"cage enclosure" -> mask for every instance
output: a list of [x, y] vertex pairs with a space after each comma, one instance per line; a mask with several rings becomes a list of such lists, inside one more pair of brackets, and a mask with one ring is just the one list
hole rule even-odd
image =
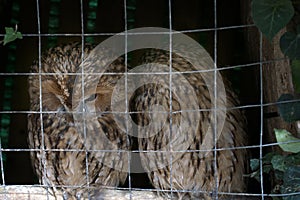
[[[90, 198], [117, 199], [174, 199], [178, 198], [231, 199], [268, 199], [277, 184], [271, 173], [262, 173], [259, 181], [251, 178], [250, 159], [258, 159], [271, 151], [282, 152], [276, 143], [273, 128], [285, 129], [293, 133], [297, 132], [294, 123], [288, 123], [278, 116], [276, 103], [281, 94], [294, 92], [289, 61], [281, 52], [279, 46], [279, 40], [285, 29], [278, 33], [271, 42], [262, 35], [252, 21], [250, 0], [213, 1], [207, 0], [170, 1], [154, 0], [43, 0], [13, 0], [9, 1], [1, 0], [0, 5], [0, 38], [5, 36], [5, 27], [16, 27], [24, 37], [0, 47], [0, 83], [1, 185], [0, 196], [4, 199], [63, 199], [73, 198], [72, 191], [96, 187], [101, 184], [105, 186], [97, 198], [92, 191]], [[169, 135], [159, 137], [150, 142], [137, 137], [141, 131], [128, 128], [128, 122], [124, 120], [122, 125], [118, 124], [111, 117], [114, 90], [118, 80], [123, 80], [126, 93], [131, 83], [125, 81], [130, 78], [130, 70], [141, 64], [141, 57], [150, 62], [160, 62], [168, 66], [174, 65], [175, 74], [170, 73], [172, 69], [165, 71], [167, 85], [171, 88], [177, 75], [182, 75], [196, 92], [197, 100], [202, 99], [210, 86], [203, 86], [197, 73], [204, 73], [191, 68], [189, 63], [169, 53], [161, 53], [147, 54], [147, 48], [129, 51], [131, 43], [124, 42], [120, 47], [124, 48], [124, 54], [114, 60], [108, 69], [109, 74], [102, 79], [107, 83], [102, 85], [98, 74], [91, 76], [100, 82], [91, 96], [83, 100], [83, 104], [92, 101], [101, 112], [95, 119], [99, 124], [85, 125], [75, 132], [75, 121], [69, 127], [62, 121], [55, 121], [69, 118], [68, 113], [77, 112], [69, 104], [75, 103], [74, 96], [77, 91], [81, 97], [90, 93], [85, 87], [73, 85], [69, 91], [60, 85], [89, 80], [75, 77], [80, 65], [89, 54], [96, 46], [120, 33], [121, 41], [130, 41], [130, 30], [145, 27], [159, 27], [170, 31], [164, 33], [168, 50], [177, 49], [168, 43], [177, 34], [183, 34], [200, 44], [212, 60], [211, 70], [207, 72], [216, 77], [219, 72], [224, 78], [225, 91], [233, 94], [227, 102], [234, 102], [226, 110], [230, 142], [218, 143], [216, 136], [218, 129], [218, 116], [213, 117], [205, 122], [206, 112], [216, 113], [213, 108], [213, 100], [207, 100], [196, 109], [187, 111], [189, 114], [200, 112], [200, 121], [211, 127], [211, 140], [215, 142], [211, 147], [209, 152], [212, 160], [206, 165], [199, 164], [208, 160], [200, 156], [195, 159], [192, 155], [199, 155], [204, 136], [194, 140], [186, 148], [191, 158], [181, 157], [172, 163], [172, 155], [170, 163], [154, 172], [145, 170], [151, 159], [146, 156], [140, 158], [147, 150], [160, 152], [160, 148], [151, 148], [172, 140], [173, 124], [176, 124], [177, 115], [184, 116], [182, 106], [177, 108], [176, 94], [166, 89], [163, 96], [160, 86], [141, 86], [129, 96], [125, 98], [124, 114], [137, 125], [146, 124], [161, 107], [149, 114], [138, 114], [148, 110], [146, 103], [139, 103], [139, 92], [146, 96], [150, 102], [154, 95], [161, 94], [153, 104], [162, 104], [176, 113], [166, 113]], [[82, 131], [100, 126], [110, 142], [118, 146], [118, 152], [112, 155], [108, 153], [100, 156], [103, 161], [107, 155], [113, 165], [126, 165], [127, 169], [124, 177], [113, 170], [105, 171], [105, 164], [97, 161], [88, 150], [86, 135], [81, 143], [71, 141]], [[66, 186], [60, 184], [70, 177], [78, 174], [78, 160], [81, 155], [81, 167], [83, 171], [77, 187], [69, 189], [58, 189]], [[64, 76], [64, 70], [58, 67], [71, 64], [76, 70]], [[216, 78], [211, 78], [211, 88], [221, 88]], [[64, 165], [64, 157], [73, 156], [78, 150], [74, 160]], [[242, 175], [238, 183], [233, 183], [240, 166]], [[199, 180], [189, 173], [194, 170], [202, 172]], [[79, 199], [90, 197], [77, 191], [75, 197]], [[68, 102], [58, 108], [50, 107], [57, 102]], [[189, 182], [197, 182], [189, 189], [179, 183], [189, 184]], [[188, 168], [179, 166], [183, 163], [197, 163]], [[102, 143], [102, 140], [93, 138], [89, 144]], [[229, 178], [225, 180], [226, 168], [231, 169]], [[89, 105], [81, 107], [78, 101], [77, 109], [89, 109]], [[66, 96], [60, 92], [52, 92], [58, 88], [66, 92]], [[52, 118], [51, 116], [60, 112], [67, 114]], [[49, 131], [58, 136], [46, 138]], [[239, 131], [245, 131], [245, 139], [239, 135]], [[135, 168], [144, 169], [145, 172], [136, 173]], [[173, 149], [172, 144], [167, 149], [168, 154]], [[247, 188], [236, 191], [243, 184]], [[118, 159], [124, 155], [127, 159], [121, 161]], [[94, 64], [103, 60], [90, 60]], [[110, 151], [105, 147], [97, 151]], [[188, 53], [196, 53], [191, 49], [187, 48]], [[224, 152], [230, 152], [230, 160]], [[84, 78], [84, 71], [78, 71]], [[92, 168], [100, 168], [96, 173]], [[202, 193], [194, 198], [194, 193]], [[135, 157], [127, 156], [134, 152]], [[89, 177], [89, 173], [98, 175]], [[149, 135], [151, 131], [143, 131]], [[31, 161], [31, 157], [35, 157], [35, 161]], [[49, 153], [55, 148], [54, 154]], [[209, 95], [218, 95], [213, 92]], [[28, 140], [31, 131], [32, 137]]]

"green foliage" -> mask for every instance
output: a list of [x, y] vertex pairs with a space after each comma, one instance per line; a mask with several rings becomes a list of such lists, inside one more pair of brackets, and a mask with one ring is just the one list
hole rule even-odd
[[[252, 16], [255, 24], [266, 37], [270, 40], [279, 32], [279, 30], [286, 26], [293, 16], [295, 11], [293, 7], [292, 0], [252, 0]], [[300, 45], [300, 25], [298, 24], [295, 32], [285, 32], [280, 39], [280, 47], [282, 52], [292, 60], [292, 69], [293, 81], [296, 93], [300, 93]], [[288, 119], [283, 115], [281, 115], [287, 122], [295, 121], [295, 119]]]
[[[277, 102], [277, 105], [280, 116], [287, 122], [291, 123], [292, 122], [296, 122], [294, 121], [300, 120], [300, 99], [297, 97], [291, 94], [282, 94], [279, 98]], [[287, 102], [290, 101], [292, 102]]]
[[296, 33], [292, 32], [287, 32], [283, 35], [282, 36], [280, 40], [280, 47], [282, 52], [292, 60], [297, 59], [299, 60], [300, 58], [300, 25], [297, 26], [297, 31]]
[[[300, 144], [300, 139], [299, 139], [295, 137], [289, 132], [283, 129], [274, 129], [277, 141], [277, 142], [281, 143], [279, 145], [283, 151], [287, 152], [298, 153], [300, 152]], [[299, 141], [299, 142], [293, 142], [295, 141]]]
[[[254, 178], [258, 181], [260, 181], [260, 170], [259, 172], [260, 164], [260, 160], [258, 159], [251, 159], [250, 162], [250, 167], [252, 172], [249, 176], [252, 178]], [[271, 162], [272, 157], [276, 154], [272, 152], [265, 155], [262, 159], [262, 163], [263, 169], [262, 167], [263, 173], [269, 173], [273, 168]]]
[[22, 39], [22, 35], [21, 32], [17, 31], [17, 25], [15, 29], [14, 29], [11, 27], [5, 27], [5, 31], [6, 31], [3, 42], [3, 45], [7, 45], [6, 44], [13, 41], [17, 39]]
[[290, 0], [253, 0], [252, 3], [252, 16], [255, 24], [268, 39], [270, 40], [284, 27], [285, 27], [290, 20], [294, 14], [294, 11], [293, 6]]
[[[277, 142], [290, 142], [292, 143], [280, 144], [279, 145], [282, 149], [287, 152], [292, 152], [296, 154], [282, 155], [274, 155], [271, 160], [272, 166], [275, 171], [275, 177], [283, 181], [283, 183], [280, 188], [280, 193], [285, 194], [300, 192], [300, 142], [292, 142], [300, 140], [292, 135], [292, 134], [285, 130], [281, 130], [275, 129], [275, 133]], [[300, 195], [288, 195], [282, 198], [285, 200], [295, 200], [300, 198]]]
[[[275, 176], [275, 182], [280, 183], [279, 187], [279, 191], [283, 194], [288, 194], [281, 199], [288, 200], [294, 200], [299, 199], [300, 195], [288, 195], [291, 193], [300, 192], [300, 159], [299, 142], [294, 143], [288, 143], [290, 144], [295, 144], [287, 148], [280, 146], [283, 144], [278, 144], [285, 152], [286, 148], [289, 152], [298, 152], [292, 154], [282, 155], [276, 152], [267, 153], [261, 160], [262, 164], [262, 169], [263, 173], [269, 174], [271, 171]], [[290, 135], [292, 134], [285, 130], [279, 130], [275, 129], [276, 139], [277, 137], [277, 142], [287, 142], [291, 140], [295, 142], [295, 139], [300, 140]], [[251, 159], [250, 164], [251, 169], [252, 173], [249, 176], [256, 179], [258, 181], [260, 181], [260, 159]]]
[[[283, 179], [283, 184], [280, 191], [281, 191], [282, 194], [284, 194], [300, 192], [300, 166], [298, 166], [296, 165], [288, 167], [284, 172]], [[298, 200], [300, 199], [300, 195], [299, 194], [297, 195], [290, 195], [282, 198], [285, 200]], [[298, 163], [299, 165], [299, 161], [298, 159]]]
[[292, 166], [296, 165], [300, 163], [300, 154], [298, 153], [299, 154], [282, 155], [274, 154], [271, 158], [271, 162], [273, 169], [284, 172], [289, 169], [291, 165]]

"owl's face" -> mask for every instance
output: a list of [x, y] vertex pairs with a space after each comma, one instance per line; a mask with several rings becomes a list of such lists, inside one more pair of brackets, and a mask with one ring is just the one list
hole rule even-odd
[[[49, 63], [47, 58], [42, 64], [42, 69], [43, 73], [50, 73], [41, 75], [41, 85], [40, 83], [38, 75], [34, 75], [29, 78], [29, 81], [32, 87], [29, 90], [32, 102], [31, 106], [39, 107], [40, 91], [40, 86], [42, 93], [42, 106], [44, 111], [64, 111], [68, 112], [77, 111], [82, 111], [83, 107], [85, 107], [85, 111], [106, 111], [110, 108], [111, 96], [113, 89], [113, 85], [105, 82], [108, 78], [113, 78], [108, 76], [104, 77], [105, 81], [99, 79], [98, 75], [94, 75], [90, 74], [82, 76], [79, 72], [80, 70], [80, 62], [75, 62], [79, 65], [76, 67], [66, 67], [75, 63], [67, 61], [62, 64], [53, 62]], [[66, 73], [66, 69], [73, 70]], [[64, 65], [62, 67], [58, 65]], [[36, 69], [38, 68], [36, 64]]]

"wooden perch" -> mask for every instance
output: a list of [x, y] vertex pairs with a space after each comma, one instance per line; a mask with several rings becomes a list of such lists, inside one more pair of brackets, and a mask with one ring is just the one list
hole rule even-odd
[[[12, 185], [8, 186], [0, 186], [0, 199], [7, 200], [63, 200], [62, 193], [57, 193], [56, 198], [50, 193], [50, 191], [45, 188], [38, 185]], [[119, 190], [115, 190], [107, 189], [103, 191], [103, 200], [131, 200], [129, 199], [137, 200], [164, 200], [167, 198], [159, 197], [155, 192], [149, 191], [137, 191]], [[218, 199], [225, 200], [256, 200], [261, 199], [260, 196], [253, 197], [249, 196], [228, 196]], [[269, 198], [264, 198], [267, 199]]]
[[[62, 193], [58, 192], [56, 194], [56, 199], [51, 193], [51, 191], [46, 189], [46, 188], [36, 185], [12, 185], [10, 186], [1, 186], [0, 189], [0, 199], [11, 200], [63, 200]], [[126, 190], [111, 190], [107, 189], [103, 191], [103, 196], [104, 200], [129, 200], [130, 198], [130, 192]], [[131, 194], [131, 198], [134, 199], [163, 200], [163, 198], [157, 196], [154, 192], [148, 191], [132, 191]]]

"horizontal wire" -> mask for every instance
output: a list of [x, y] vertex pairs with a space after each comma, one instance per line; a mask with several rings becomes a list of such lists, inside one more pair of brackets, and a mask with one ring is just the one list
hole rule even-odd
[[[126, 35], [124, 34], [131, 35], [159, 35], [163, 34], [168, 35], [172, 34], [189, 33], [193, 33], [210, 31], [219, 30], [224, 30], [235, 29], [244, 28], [255, 27], [255, 25], [253, 24], [248, 24], [246, 25], [226, 26], [223, 27], [211, 28], [192, 29], [186, 30], [174, 30], [174, 32], [137, 32], [131, 33], [133, 32], [123, 33], [116, 32], [102, 33], [83, 33], [85, 34], [79, 33], [43, 33], [39, 34], [33, 33], [23, 33], [22, 36], [25, 37], [35, 37], [39, 36], [44, 37], [60, 37], [64, 36], [68, 37], [72, 36], [76, 36], [80, 37], [85, 36], [110, 36], [118, 34], [119, 35]], [[6, 35], [4, 34], [0, 34], [0, 37], [4, 37]]]
[[262, 147], [268, 147], [277, 146], [283, 144], [299, 143], [300, 141], [300, 140], [290, 140], [292, 141], [279, 142], [269, 143], [261, 145], [247, 145], [245, 146], [227, 147], [213, 149], [189, 150], [188, 149], [184, 150], [170, 150], [172, 151], [166, 150], [121, 150], [123, 149], [114, 150], [100, 149], [102, 150], [96, 149], [69, 149], [71, 148], [65, 149], [40, 149], [28, 148], [30, 149], [22, 148], [16, 148], [18, 149], [10, 148], [4, 148], [0, 149], [0, 151], [5, 152], [38, 152], [42, 151], [49, 152], [92, 152], [113, 153], [121, 153], [119, 152], [128, 153], [128, 152], [135, 153], [171, 153], [169, 152], [176, 153], [200, 153], [204, 152], [223, 151], [233, 150], [250, 149], [254, 149]]
[[[218, 67], [217, 69], [205, 69], [189, 71], [179, 72], [181, 71], [163, 72], [132, 72], [130, 71], [126, 73], [129, 75], [161, 75], [178, 74], [190, 74], [202, 72], [209, 72], [220, 71], [238, 68], [252, 67], [261, 64], [268, 64], [287, 60], [287, 58], [283, 57], [282, 58], [278, 58], [276, 59], [258, 62], [254, 62], [252, 63], [229, 66]], [[19, 72], [0, 72], [0, 76], [17, 76], [21, 75], [28, 76], [49, 75], [79, 75], [83, 75], [80, 73], [65, 72], [55, 73], [44, 73], [46, 72], [40, 73]], [[89, 72], [84, 73], [87, 75], [124, 75], [124, 72], [105, 72], [99, 73], [95, 72], [91, 73]]]
[[[143, 114], [147, 113], [151, 114], [156, 113], [166, 114], [170, 114], [170, 112], [168, 111], [131, 111], [127, 112], [117, 111], [107, 111], [95, 112], [91, 112], [71, 111], [32, 111], [28, 110], [30, 111], [0, 111], [0, 114], [38, 114], [42, 113], [47, 114], [83, 114], [83, 113], [92, 115], [97, 114], [139, 114], [143, 113]], [[247, 104], [249, 105], [244, 105], [225, 108], [217, 108], [216, 110], [222, 111], [226, 111], [240, 109], [253, 108], [260, 107], [261, 105], [261, 104]], [[278, 105], [290, 103], [300, 102], [300, 98], [295, 100], [288, 100], [277, 102], [266, 103], [262, 104], [262, 106], [265, 107]], [[216, 109], [214, 108], [211, 108], [207, 109], [198, 109], [190, 110], [170, 111], [174, 114], [188, 112], [208, 112], [213, 111]]]

